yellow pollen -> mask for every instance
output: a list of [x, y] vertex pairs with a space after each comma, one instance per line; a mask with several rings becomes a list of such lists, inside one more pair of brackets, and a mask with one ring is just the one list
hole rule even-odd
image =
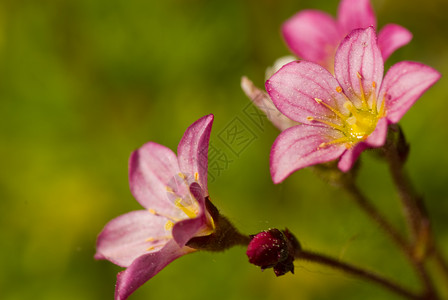
[[182, 173], [178, 173], [178, 175], [181, 179], [185, 180], [186, 178], [186, 176]]
[[157, 215], [157, 212], [153, 209], [148, 209], [149, 212], [154, 215]]
[[152, 242], [155, 241], [155, 238], [151, 237], [149, 238], [148, 238], [144, 241], [148, 242]]
[[372, 83], [372, 87], [375, 88], [376, 88], [376, 82], [374, 80]]
[[167, 186], [166, 187], [166, 191], [170, 193], [174, 194], [174, 191], [171, 187]]
[[155, 249], [155, 247], [153, 246], [151, 246], [147, 248], [146, 251], [151, 251]]
[[198, 181], [199, 177], [199, 176], [198, 172], [195, 172], [194, 175], [195, 181]]
[[170, 230], [174, 225], [175, 224], [171, 221], [167, 221], [165, 225], [165, 230]]
[[342, 93], [342, 88], [339, 86], [336, 87], [336, 92], [341, 93]]

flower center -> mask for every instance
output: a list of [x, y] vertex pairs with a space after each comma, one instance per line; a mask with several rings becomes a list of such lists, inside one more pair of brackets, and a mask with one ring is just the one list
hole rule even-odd
[[[368, 94], [365, 93], [363, 88], [361, 75], [358, 72], [361, 96], [361, 103], [355, 106], [351, 100], [347, 98], [347, 100], [343, 105], [346, 111], [342, 112], [326, 103], [322, 99], [315, 98], [315, 101], [319, 104], [324, 106], [335, 114], [335, 118], [338, 124], [325, 120], [318, 119], [313, 117], [308, 117], [307, 120], [318, 122], [324, 124], [337, 130], [343, 134], [343, 136], [320, 145], [319, 148], [323, 148], [333, 144], [339, 144], [343, 143], [348, 149], [359, 142], [366, 140], [369, 135], [372, 134], [375, 129], [379, 119], [384, 116], [384, 98], [379, 109], [377, 108], [376, 83], [372, 82], [371, 89]], [[342, 88], [338, 86], [335, 91], [342, 94]]]
[[198, 173], [195, 173], [194, 176], [188, 176], [182, 173], [179, 173], [171, 180], [169, 184], [166, 188], [168, 197], [169, 199], [174, 205], [178, 209], [189, 218], [195, 218], [199, 213], [199, 207], [197, 202], [194, 198], [190, 193], [189, 188], [190, 184], [198, 181]]
[[350, 111], [350, 116], [344, 120], [345, 123], [343, 133], [352, 143], [356, 143], [360, 141], [364, 140], [374, 131], [379, 118], [377, 112], [371, 110], [367, 110], [357, 109], [351, 102], [347, 102], [343, 105]]

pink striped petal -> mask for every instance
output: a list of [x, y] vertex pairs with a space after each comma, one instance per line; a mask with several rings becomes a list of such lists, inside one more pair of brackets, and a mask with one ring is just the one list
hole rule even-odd
[[208, 161], [208, 151], [210, 135], [214, 116], [211, 114], [201, 118], [189, 126], [178, 145], [178, 156], [180, 169], [186, 176], [195, 176], [196, 172], [198, 175], [198, 181], [208, 196], [207, 183]]
[[174, 177], [180, 172], [176, 155], [167, 147], [149, 141], [140, 148], [132, 153], [129, 162], [129, 179], [131, 191], [137, 201], [144, 207], [148, 209], [153, 209], [159, 213], [170, 215], [175, 207], [167, 195], [167, 186], [171, 184]]
[[329, 109], [323, 105], [316, 102], [315, 98], [320, 99], [330, 106], [339, 111], [345, 111], [343, 105], [346, 100], [342, 94], [336, 91], [340, 88], [338, 83], [334, 77], [324, 68], [314, 63], [303, 61], [296, 61], [288, 64], [283, 67], [268, 80], [266, 82], [266, 89], [276, 107], [285, 115], [296, 122], [312, 124], [308, 117], [312, 117], [334, 122], [335, 114]]
[[382, 57], [385, 62], [393, 52], [399, 48], [407, 44], [411, 41], [412, 37], [412, 33], [404, 27], [394, 24], [388, 24], [382, 28], [378, 35], [378, 45], [381, 51]]
[[335, 59], [335, 75], [349, 99], [354, 103], [354, 105], [359, 107], [361, 103], [361, 85], [360, 76], [362, 79], [362, 87], [365, 94], [370, 93], [375, 85], [375, 92], [378, 92], [382, 79], [384, 66], [380, 51], [377, 45], [375, 32], [372, 26], [365, 29], [358, 29], [351, 32], [341, 43], [337, 51]]
[[341, 34], [339, 33], [337, 24], [331, 16], [323, 12], [315, 10], [305, 10], [298, 13], [285, 22], [282, 27], [282, 33], [287, 44], [293, 53], [305, 60], [317, 63], [322, 65], [328, 69], [332, 63], [332, 57], [334, 56], [335, 50], [341, 38]]
[[404, 61], [391, 66], [385, 77], [382, 85], [379, 99], [385, 99], [386, 117], [391, 123], [397, 123], [407, 111], [424, 92], [436, 82], [438, 81], [441, 76], [439, 72], [432, 68], [423, 64], [414, 62]]
[[241, 84], [242, 89], [249, 98], [267, 117], [272, 123], [275, 126], [281, 131], [293, 126], [297, 125], [298, 123], [290, 119], [281, 113], [275, 106], [267, 93], [259, 89], [246, 77], [242, 77]]
[[186, 247], [180, 248], [172, 239], [159, 251], [143, 255], [138, 258], [124, 271], [120, 272], [117, 276], [117, 280], [115, 292], [115, 300], [126, 300], [135, 290], [158, 273], [166, 266], [174, 260], [186, 254], [193, 252], [196, 250]]
[[370, 134], [364, 143], [365, 143], [370, 147], [374, 148], [376, 147], [380, 147], [384, 145], [386, 140], [388, 127], [388, 123], [386, 118], [382, 118], [378, 120], [375, 130]]
[[363, 151], [368, 147], [365, 143], [358, 143], [352, 148], [346, 151], [341, 157], [341, 158], [338, 163], [338, 167], [341, 171], [346, 172], [350, 170], [362, 152]]
[[153, 246], [162, 246], [169, 241], [170, 233], [164, 230], [167, 219], [153, 215], [147, 211], [142, 210], [140, 211], [133, 211], [118, 217], [110, 221], [104, 228], [98, 237], [97, 242], [97, 251], [95, 255], [95, 259], [106, 259], [120, 266], [125, 267], [129, 266], [137, 257], [148, 253], [148, 249]]
[[329, 128], [307, 125], [299, 125], [290, 128], [282, 132], [275, 141], [272, 147], [270, 155], [270, 169], [272, 178], [274, 183], [280, 183], [292, 173], [297, 170], [305, 167], [330, 161], [338, 158], [346, 149], [345, 145], [341, 144], [335, 144], [320, 148], [321, 143], [326, 143], [343, 136], [341, 132]]
[[352, 30], [360, 28], [365, 28], [371, 26], [376, 27], [376, 18], [373, 9], [369, 0], [342, 0], [339, 5], [338, 10], [338, 22], [341, 29], [344, 35], [349, 34]]
[[205, 204], [204, 193], [201, 187], [196, 183], [192, 183], [190, 187], [190, 191], [193, 196], [196, 200], [199, 206], [199, 212], [196, 218], [188, 219], [175, 223], [172, 232], [173, 238], [177, 244], [181, 247], [185, 246], [185, 245], [192, 237], [196, 236], [200, 233], [207, 229], [207, 218], [205, 212]]

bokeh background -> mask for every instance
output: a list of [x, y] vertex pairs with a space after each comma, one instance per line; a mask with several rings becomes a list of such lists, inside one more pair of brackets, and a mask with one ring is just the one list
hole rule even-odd
[[[405, 261], [378, 229], [372, 225], [344, 194], [321, 181], [309, 169], [301, 170], [278, 186], [270, 180], [268, 161], [270, 147], [278, 132], [271, 124], [252, 121], [248, 100], [240, 89], [240, 76], [247, 75], [259, 86], [263, 86], [265, 68], [281, 56], [289, 54], [279, 32], [282, 22], [299, 10], [307, 8], [321, 9], [335, 15], [338, 0], [164, 0], [0, 0], [0, 7], [0, 267], [0, 298], [8, 300], [31, 299], [112, 299], [116, 275], [121, 269], [109, 262], [93, 260], [97, 234], [109, 220], [123, 213], [140, 208], [129, 192], [126, 163], [131, 152], [149, 140], [175, 148], [185, 129], [199, 117], [211, 113], [216, 115], [211, 140], [221, 159], [216, 158], [209, 188], [213, 201], [241, 231], [249, 234], [272, 227], [289, 228], [304, 246], [381, 272], [408, 286], [417, 286], [417, 282]], [[319, 266], [296, 261], [296, 274], [276, 278], [270, 269], [264, 272], [247, 263], [244, 248], [235, 248], [222, 253], [193, 253], [174, 262], [135, 293], [130, 299], [399, 299], [382, 289]], [[420, 192], [425, 196], [439, 242], [448, 253], [448, 168], [447, 141], [448, 83], [446, 75], [408, 112], [401, 123], [412, 147], [408, 168]], [[413, 41], [390, 57], [387, 66], [402, 59], [421, 61], [448, 75], [448, 25], [446, 18], [448, 3], [444, 0], [417, 1], [413, 0], [372, 0], [380, 27], [391, 22], [402, 24], [414, 33]], [[363, 153], [359, 182], [378, 207], [398, 226], [403, 227], [397, 197], [384, 164], [368, 153]], [[245, 146], [232, 151], [223, 141], [226, 131], [238, 121], [251, 131]]]

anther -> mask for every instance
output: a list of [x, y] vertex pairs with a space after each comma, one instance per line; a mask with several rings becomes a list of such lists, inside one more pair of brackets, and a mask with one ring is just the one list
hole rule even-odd
[[165, 229], [168, 230], [170, 230], [174, 225], [175, 224], [171, 221], [167, 221], [165, 225]]
[[198, 181], [199, 177], [199, 176], [198, 172], [195, 172], [194, 175], [195, 181]]
[[341, 93], [342, 93], [342, 88], [339, 86], [336, 87], [336, 92]]

